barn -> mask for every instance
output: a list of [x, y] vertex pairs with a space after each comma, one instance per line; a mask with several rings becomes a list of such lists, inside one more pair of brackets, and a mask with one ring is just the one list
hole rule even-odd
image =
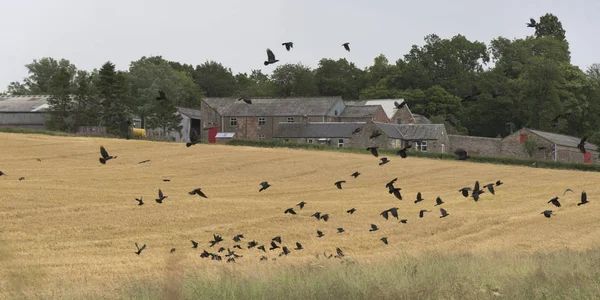
[[44, 95], [27, 95], [25, 96], [0, 96], [0, 127], [12, 127], [36, 129], [43, 129], [46, 121], [47, 115], [45, 111], [48, 107], [47, 101], [50, 96]]

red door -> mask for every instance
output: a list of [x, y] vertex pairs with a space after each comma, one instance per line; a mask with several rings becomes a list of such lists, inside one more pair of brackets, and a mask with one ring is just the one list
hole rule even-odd
[[216, 135], [219, 131], [219, 127], [217, 126], [215, 127], [209, 128], [208, 133], [208, 139], [209, 143], [215, 144], [216, 142]]

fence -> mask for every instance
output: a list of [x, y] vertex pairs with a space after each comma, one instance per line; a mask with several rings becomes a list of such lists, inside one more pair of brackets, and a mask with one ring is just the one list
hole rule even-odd
[[107, 130], [106, 127], [102, 126], [78, 126], [76, 130], [76, 134], [81, 135], [96, 135], [103, 136], [107, 134]]

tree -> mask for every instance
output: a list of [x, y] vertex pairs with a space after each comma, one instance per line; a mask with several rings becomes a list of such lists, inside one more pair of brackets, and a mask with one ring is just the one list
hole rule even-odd
[[154, 100], [150, 112], [150, 114], [147, 121], [148, 122], [147, 127], [153, 129], [160, 129], [164, 135], [165, 134], [170, 131], [177, 130], [181, 136], [181, 131], [182, 127], [180, 124], [183, 119], [181, 115], [177, 114], [177, 109], [168, 96], [166, 100]]
[[343, 99], [348, 100], [359, 99], [361, 89], [365, 88], [364, 75], [365, 72], [356, 67], [353, 63], [349, 62], [345, 59], [340, 59], [336, 61], [329, 59], [321, 59], [319, 66], [315, 71], [315, 79], [319, 95], [324, 96], [341, 96]]
[[537, 149], [537, 144], [535, 140], [527, 138], [522, 144], [523, 150], [531, 159], [535, 153]]
[[71, 96], [71, 75], [68, 69], [64, 67], [55, 72], [48, 84], [48, 89], [52, 91], [51, 96], [48, 100], [48, 105], [50, 106], [49, 113], [49, 117], [46, 124], [47, 127], [52, 130], [65, 131], [71, 131], [73, 127], [71, 116], [73, 108]]
[[[45, 57], [39, 60], [35, 60], [31, 63], [26, 65], [29, 75], [26, 79], [25, 77], [23, 86], [26, 88], [27, 94], [37, 95], [50, 93], [51, 77], [58, 71], [63, 68], [65, 68], [70, 76], [69, 80], [72, 80], [76, 71], [76, 67], [64, 58], [59, 61], [49, 57]], [[18, 87], [19, 83], [16, 83], [15, 87]]]
[[295, 97], [314, 96], [318, 95], [318, 90], [315, 79], [314, 72], [308, 67], [299, 63], [297, 64], [284, 64], [277, 67], [273, 72], [271, 77], [275, 85], [275, 95], [279, 97]]
[[74, 108], [73, 110], [75, 126], [100, 126], [101, 112], [102, 109], [94, 81], [94, 79], [98, 76], [97, 71], [90, 73], [86, 71], [79, 70], [74, 80], [73, 94], [74, 98]]
[[225, 67], [221, 64], [214, 61], [207, 61], [201, 65], [197, 65], [193, 73], [193, 79], [204, 92], [207, 97], [228, 97], [234, 95], [236, 82], [231, 70]]
[[26, 86], [22, 83], [17, 81], [18, 82], [12, 82], [8, 85], [7, 89], [7, 93], [11, 95], [25, 95], [29, 94], [29, 91]]
[[123, 72], [117, 72], [114, 65], [109, 61], [103, 65], [98, 74], [98, 80], [97, 84], [98, 90], [98, 94], [101, 100], [102, 108], [102, 123], [107, 129], [109, 133], [118, 135], [123, 137], [128, 134], [129, 123], [133, 110], [133, 104], [129, 93], [131, 89], [130, 84], [126, 76]]
[[535, 35], [537, 38], [551, 36], [563, 42], [566, 38], [566, 33], [562, 26], [562, 24], [556, 16], [549, 13], [541, 16], [535, 31]]

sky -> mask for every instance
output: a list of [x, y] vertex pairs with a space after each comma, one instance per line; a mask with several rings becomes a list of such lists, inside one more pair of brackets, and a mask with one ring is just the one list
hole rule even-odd
[[[413, 44], [422, 45], [424, 36], [434, 33], [443, 38], [450, 38], [457, 34], [486, 43], [497, 37], [520, 38], [533, 34], [533, 29], [524, 26], [531, 16], [536, 19], [546, 13], [554, 13], [563, 24], [570, 46], [572, 63], [585, 70], [591, 63], [600, 62], [600, 18], [596, 18], [600, 5], [599, 0], [531, 0], [527, 1], [507, 0], [429, 0], [417, 1], [383, 0], [360, 1], [356, 0], [168, 0], [0, 0], [0, 91], [4, 91], [10, 82], [20, 80], [27, 76], [26, 64], [43, 57], [66, 58], [80, 69], [91, 70], [110, 60], [121, 70], [128, 69], [130, 62], [145, 56], [161, 55], [165, 59], [196, 65], [211, 59], [221, 63], [236, 73], [260, 69], [268, 75], [278, 64], [265, 67], [266, 49], [271, 47], [280, 63], [300, 63], [315, 68], [321, 58], [345, 58], [362, 68], [372, 65], [374, 57], [384, 53], [392, 64], [407, 53]], [[292, 51], [287, 52], [281, 44], [288, 41], [295, 42]], [[351, 52], [346, 52], [340, 44], [350, 42]]]

